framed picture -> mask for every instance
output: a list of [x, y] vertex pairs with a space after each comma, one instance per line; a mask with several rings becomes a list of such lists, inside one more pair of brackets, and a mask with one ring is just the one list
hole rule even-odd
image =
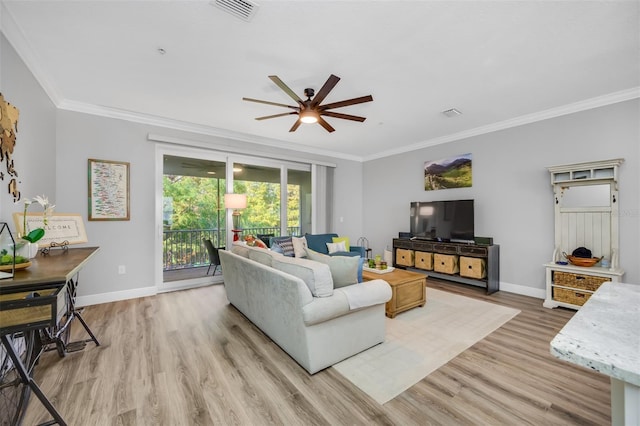
[[472, 187], [472, 154], [470, 153], [433, 161], [428, 161], [424, 163], [424, 187], [425, 191], [455, 188]]
[[129, 162], [123, 162], [89, 159], [88, 164], [89, 189], [88, 194], [89, 199], [88, 216], [88, 221], [130, 220], [130, 186], [129, 182], [130, 166]]
[[54, 245], [71, 244], [79, 244], [88, 242], [83, 220], [81, 214], [65, 213], [54, 213], [48, 216], [47, 225], [44, 225], [43, 217], [43, 213], [27, 213], [25, 222], [23, 212], [14, 212], [13, 218], [18, 234], [26, 234], [23, 228], [25, 223], [29, 231], [37, 228], [41, 228], [45, 230], [44, 236], [37, 242], [40, 247], [48, 247], [53, 243]]

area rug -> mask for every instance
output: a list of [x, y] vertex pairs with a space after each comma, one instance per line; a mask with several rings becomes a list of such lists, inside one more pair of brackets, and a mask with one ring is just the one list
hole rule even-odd
[[427, 305], [398, 314], [394, 319], [386, 318], [386, 341], [332, 366], [341, 374], [381, 404], [386, 403], [500, 327], [521, 311], [434, 289], [427, 288]]

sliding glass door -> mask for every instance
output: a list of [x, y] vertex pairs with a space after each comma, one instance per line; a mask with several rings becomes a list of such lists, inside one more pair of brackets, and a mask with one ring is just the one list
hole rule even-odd
[[214, 277], [207, 273], [210, 258], [202, 239], [210, 239], [216, 248], [230, 247], [233, 242], [232, 212], [224, 203], [225, 193], [247, 194], [247, 207], [240, 210], [239, 239], [250, 234], [268, 241], [271, 236], [302, 235], [306, 232], [313, 232], [311, 165], [243, 156], [234, 156], [220, 152], [188, 148], [158, 146], [157, 152], [158, 165], [160, 170], [156, 187], [158, 219], [158, 245], [157, 251], [160, 291], [168, 291], [223, 281], [219, 273]]

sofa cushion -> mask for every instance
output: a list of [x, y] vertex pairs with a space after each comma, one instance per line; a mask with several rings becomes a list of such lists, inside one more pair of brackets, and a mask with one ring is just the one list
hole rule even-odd
[[306, 251], [307, 245], [306, 238], [304, 237], [292, 237], [292, 240], [294, 252], [294, 256], [299, 258], [302, 257], [306, 257]]
[[345, 244], [345, 250], [343, 251], [349, 252], [350, 250], [350, 242], [349, 237], [333, 237], [332, 240], [333, 243], [337, 243], [344, 242]]
[[272, 259], [272, 267], [283, 272], [293, 275], [303, 280], [311, 292], [315, 297], [327, 297], [333, 295], [333, 282], [329, 266], [325, 264], [306, 259], [296, 258], [290, 258], [283, 256]]
[[234, 254], [247, 258], [249, 258], [249, 247], [245, 244], [242, 242], [237, 241], [235, 242], [234, 242], [231, 250]]
[[259, 248], [255, 247], [248, 247], [249, 251], [249, 259], [253, 260], [260, 263], [270, 267], [272, 266], [272, 260], [274, 256], [282, 256], [282, 254]]
[[360, 257], [337, 256], [335, 257], [330, 256], [307, 249], [307, 257], [312, 260], [323, 263], [328, 265], [330, 270], [333, 282], [334, 288], [338, 288], [349, 285], [354, 284], [358, 282], [358, 270], [361, 263]]

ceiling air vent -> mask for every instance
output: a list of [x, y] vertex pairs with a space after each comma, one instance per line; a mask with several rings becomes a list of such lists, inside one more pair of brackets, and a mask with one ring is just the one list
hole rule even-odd
[[225, 11], [237, 17], [246, 21], [250, 21], [256, 13], [259, 6], [258, 4], [244, 0], [215, 0], [212, 4]]
[[461, 112], [455, 108], [453, 108], [443, 111], [441, 113], [450, 118], [455, 117], [462, 114], [462, 112]]

